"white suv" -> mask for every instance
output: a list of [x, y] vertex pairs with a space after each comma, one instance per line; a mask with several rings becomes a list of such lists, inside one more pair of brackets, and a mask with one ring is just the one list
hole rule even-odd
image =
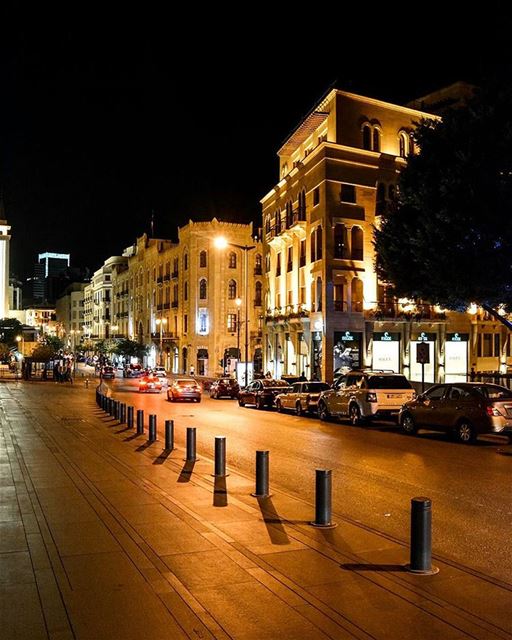
[[376, 371], [351, 371], [345, 375], [339, 377], [334, 384], [332, 389], [321, 394], [318, 404], [318, 414], [321, 420], [326, 420], [332, 417], [348, 417], [351, 423], [355, 425], [376, 418], [397, 418], [401, 406], [415, 397], [415, 393], [409, 381], [401, 374]]
[[162, 385], [165, 386], [168, 384], [167, 376], [166, 372], [165, 367], [161, 366], [156, 366], [153, 370], [155, 376], [156, 376], [161, 379]]

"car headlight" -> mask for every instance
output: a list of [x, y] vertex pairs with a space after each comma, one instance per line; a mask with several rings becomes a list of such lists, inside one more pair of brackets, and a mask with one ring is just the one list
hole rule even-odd
[[367, 395], [367, 402], [377, 402], [377, 394], [374, 392], [368, 392]]

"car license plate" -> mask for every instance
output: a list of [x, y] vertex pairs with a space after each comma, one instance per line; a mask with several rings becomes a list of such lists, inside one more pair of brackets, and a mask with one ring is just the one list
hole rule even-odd
[[390, 399], [399, 399], [403, 398], [403, 394], [387, 394], [387, 398]]

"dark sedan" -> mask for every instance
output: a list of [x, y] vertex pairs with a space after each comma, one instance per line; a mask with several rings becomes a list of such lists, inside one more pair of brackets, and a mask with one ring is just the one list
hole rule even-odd
[[502, 434], [512, 437], [512, 391], [499, 385], [480, 383], [463, 383], [451, 384], [447, 383], [433, 386], [426, 392], [415, 399], [404, 404], [400, 411], [399, 422], [403, 431], [408, 434], [413, 434], [420, 428], [444, 431], [452, 435], [461, 443], [474, 443], [478, 434], [489, 433]]
[[238, 398], [239, 407], [248, 404], [255, 405], [258, 409], [262, 409], [273, 406], [277, 395], [288, 388], [288, 383], [283, 380], [268, 379], [263, 379], [255, 380], [245, 388], [239, 391]]
[[222, 397], [237, 398], [239, 393], [240, 388], [238, 383], [236, 379], [232, 378], [225, 377], [216, 380], [211, 384], [209, 392], [211, 398], [218, 399]]

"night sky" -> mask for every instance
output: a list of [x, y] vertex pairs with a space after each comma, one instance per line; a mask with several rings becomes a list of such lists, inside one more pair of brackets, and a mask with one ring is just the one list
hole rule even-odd
[[[71, 252], [72, 265], [97, 269], [108, 256], [118, 254], [146, 230], [155, 211], [155, 237], [176, 237], [177, 226], [186, 223], [189, 218], [260, 222], [260, 199], [278, 180], [277, 150], [288, 134], [333, 83], [352, 91], [401, 103], [460, 79], [477, 82], [498, 70], [510, 81], [508, 43], [501, 37], [499, 3], [495, 3], [496, 12], [472, 18], [450, 17], [431, 10], [421, 17], [408, 15], [407, 22], [379, 21], [365, 26], [359, 14], [343, 13], [318, 27], [308, 23], [288, 25], [289, 35], [268, 16], [245, 20], [258, 30], [255, 36], [231, 25], [195, 24], [193, 30], [185, 23], [166, 25], [157, 15], [142, 22], [106, 27], [75, 25], [49, 32], [46, 28], [31, 31], [13, 28], [3, 35], [0, 65], [0, 178], [8, 221], [12, 226], [11, 271], [20, 277], [29, 275], [39, 251]], [[491, 36], [493, 45], [483, 45]]]

